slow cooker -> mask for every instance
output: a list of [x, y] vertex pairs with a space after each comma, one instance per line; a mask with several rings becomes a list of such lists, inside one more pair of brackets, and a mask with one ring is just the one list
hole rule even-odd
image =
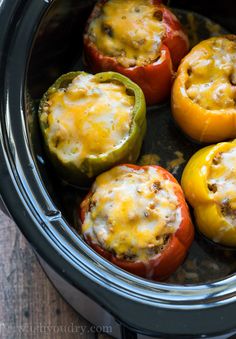
[[[82, 35], [86, 21], [94, 3], [92, 0], [0, 0], [0, 7], [0, 84], [1, 88], [0, 107], [0, 190], [3, 202], [3, 207], [13, 218], [34, 249], [45, 271], [58, 290], [74, 309], [95, 325], [110, 329], [109, 334], [117, 338], [126, 337], [192, 338], [233, 337], [236, 333], [236, 270], [222, 271], [221, 276], [192, 283], [179, 283], [175, 281], [160, 283], [138, 278], [112, 265], [93, 251], [80, 237], [73, 225], [73, 214], [70, 210], [73, 199], [78, 199], [77, 189], [58, 182], [45, 158], [38, 126], [37, 113], [38, 100], [58, 76], [68, 71], [81, 68], [82, 46]], [[180, 0], [170, 2], [171, 6], [187, 11], [193, 11], [212, 20], [229, 32], [236, 33], [236, 3], [232, 0], [209, 2], [201, 0]], [[162, 152], [165, 152], [166, 136], [162, 135]], [[190, 154], [197, 146], [187, 144]], [[214, 256], [214, 251], [209, 243], [208, 251]], [[171, 130], [172, 134], [179, 135], [175, 130]], [[159, 111], [167, 109], [162, 105]], [[150, 117], [149, 125], [154, 123]]]

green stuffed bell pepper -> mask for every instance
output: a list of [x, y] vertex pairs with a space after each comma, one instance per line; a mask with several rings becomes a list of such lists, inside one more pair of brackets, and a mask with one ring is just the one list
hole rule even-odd
[[145, 100], [142, 90], [134, 83], [123, 75], [113, 72], [106, 72], [93, 75], [83, 72], [71, 72], [60, 77], [49, 89], [42, 98], [39, 109], [39, 120], [47, 152], [51, 161], [60, 177], [69, 183], [76, 185], [87, 185], [93, 177], [117, 164], [127, 162], [135, 162], [139, 155], [146, 128], [146, 107]]

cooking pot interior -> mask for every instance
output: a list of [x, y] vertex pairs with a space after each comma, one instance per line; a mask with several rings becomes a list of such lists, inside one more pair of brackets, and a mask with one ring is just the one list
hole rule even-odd
[[[54, 0], [48, 10], [42, 18], [36, 33], [29, 62], [25, 92], [26, 108], [25, 112], [32, 152], [43, 182], [55, 204], [72, 227], [77, 227], [75, 215], [76, 206], [86, 194], [86, 190], [68, 186], [55, 176], [54, 171], [47, 160], [42, 146], [37, 117], [37, 109], [40, 98], [50, 85], [62, 74], [74, 70], [88, 70], [83, 61], [83, 51], [82, 36], [86, 21], [95, 1], [61, 0]], [[140, 157], [137, 162], [144, 164], [150, 164], [157, 163], [169, 170], [179, 179], [186, 162], [195, 151], [202, 147], [186, 139], [172, 122], [169, 101], [161, 105], [148, 108], [147, 116], [148, 122], [148, 129]], [[236, 256], [235, 251], [217, 246], [205, 239], [197, 233], [189, 254], [182, 266], [169, 278], [168, 283], [188, 284], [201, 283], [221, 279], [236, 272]], [[192, 44], [197, 43], [196, 39], [201, 40], [210, 36], [229, 32], [236, 33], [236, 23], [235, 19], [236, 3], [232, 0], [227, 0], [223, 2], [209, 2], [201, 0], [194, 1], [186, 0], [174, 0], [169, 3], [175, 10], [188, 33]], [[203, 16], [207, 17], [213, 21], [206, 20]]]

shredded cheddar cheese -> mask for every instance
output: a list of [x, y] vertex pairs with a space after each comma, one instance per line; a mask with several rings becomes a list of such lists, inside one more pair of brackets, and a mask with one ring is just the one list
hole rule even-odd
[[218, 203], [224, 216], [228, 222], [232, 225], [236, 226], [236, 147], [234, 146], [228, 150], [228, 151], [216, 154], [213, 160], [208, 177], [208, 188], [211, 192], [214, 201]]
[[140, 158], [139, 164], [143, 166], [146, 165], [157, 165], [159, 164], [161, 159], [159, 155], [154, 153], [150, 153], [152, 154], [146, 154], [142, 155], [141, 160]]
[[119, 63], [125, 67], [148, 64], [156, 60], [160, 54], [160, 45], [162, 38], [165, 33], [165, 27], [162, 22], [162, 16], [161, 11], [157, 11], [151, 0], [131, 0], [127, 1], [121, 0], [109, 0], [104, 5], [101, 12], [90, 24], [88, 31], [90, 38], [96, 45], [98, 49], [106, 55], [116, 57]]
[[180, 224], [181, 220], [181, 209], [174, 191], [175, 187], [175, 183], [165, 179], [153, 168], [138, 170], [132, 169], [126, 166], [120, 166], [100, 175], [96, 180], [92, 190], [93, 194], [90, 200], [90, 208], [86, 215], [82, 228], [82, 233], [90, 237], [93, 242], [98, 244], [109, 251], [115, 252], [118, 258], [124, 258], [137, 261], [140, 260], [145, 261], [160, 252], [165, 245], [168, 237], [176, 231]]
[[79, 74], [66, 89], [60, 89], [48, 98], [42, 118], [47, 120], [48, 127], [45, 131], [50, 149], [56, 153], [63, 162], [73, 161], [77, 162], [77, 166], [86, 157], [99, 155], [109, 152], [126, 141], [129, 135], [134, 104], [134, 96], [127, 95], [125, 85], [111, 81], [105, 83], [97, 82], [93, 75], [85, 74]]
[[175, 151], [174, 153], [176, 156], [176, 158], [172, 160], [167, 163], [167, 169], [173, 173], [171, 174], [176, 174], [180, 166], [184, 163], [185, 163], [185, 161], [183, 153], [179, 151]]
[[209, 39], [201, 43], [190, 53], [192, 58], [188, 57], [189, 63], [187, 71], [188, 73], [188, 79], [186, 83], [186, 92], [190, 99], [205, 109], [212, 110], [230, 109], [235, 108], [236, 100], [236, 43], [225, 37], [218, 37]]

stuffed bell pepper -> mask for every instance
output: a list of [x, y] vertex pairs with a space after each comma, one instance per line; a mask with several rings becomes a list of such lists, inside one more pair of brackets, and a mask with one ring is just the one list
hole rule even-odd
[[189, 44], [188, 39], [182, 29], [179, 21], [171, 11], [158, 0], [103, 0], [98, 2], [89, 18], [86, 30], [84, 36], [84, 46], [86, 61], [93, 72], [113, 70], [127, 76], [141, 87], [144, 93], [148, 105], [158, 103], [166, 99], [170, 92], [174, 70], [176, 69], [180, 61], [187, 53]]
[[142, 90], [130, 80], [122, 75], [112, 72], [101, 73], [93, 75], [82, 72], [71, 72], [60, 77], [48, 90], [41, 101], [39, 111], [40, 124], [47, 152], [57, 172], [67, 182], [77, 185], [86, 185], [91, 178], [120, 162], [126, 161], [135, 162], [139, 154], [146, 127], [146, 109], [144, 96]]
[[174, 119], [186, 135], [195, 141], [208, 143], [222, 141], [236, 137], [236, 35], [224, 35], [226, 36], [214, 37], [201, 42], [191, 50], [191, 52], [184, 58], [179, 67], [172, 91], [172, 111]]
[[200, 232], [210, 239], [217, 243], [228, 246], [236, 246], [236, 141], [231, 142], [226, 142], [206, 147], [197, 152], [189, 161], [183, 173], [182, 180], [182, 185], [186, 198], [193, 207], [197, 225]]
[[97, 177], [89, 193], [81, 204], [80, 214], [82, 234], [88, 244], [101, 255], [121, 268], [139, 276], [156, 280], [163, 280], [176, 270], [183, 261], [193, 240], [194, 231], [189, 212], [181, 187], [170, 173], [158, 166], [141, 166], [125, 164], [115, 167]]

